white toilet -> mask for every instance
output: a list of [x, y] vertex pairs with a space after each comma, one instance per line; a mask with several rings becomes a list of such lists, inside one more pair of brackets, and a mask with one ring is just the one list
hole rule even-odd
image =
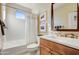
[[39, 43], [40, 39], [37, 35], [37, 43], [35, 42], [31, 43], [27, 45], [27, 49], [29, 50], [28, 53], [34, 54], [35, 52], [36, 54], [39, 49]]
[[29, 49], [35, 48], [39, 47], [39, 44], [37, 43], [30, 43], [32, 44], [28, 44], [27, 47]]

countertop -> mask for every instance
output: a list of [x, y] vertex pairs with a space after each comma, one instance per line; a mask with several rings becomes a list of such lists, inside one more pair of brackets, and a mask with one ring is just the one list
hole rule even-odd
[[65, 37], [61, 37], [51, 38], [44, 36], [40, 36], [40, 38], [41, 38], [55, 42], [60, 44], [74, 48], [79, 49], [79, 39], [69, 38]]

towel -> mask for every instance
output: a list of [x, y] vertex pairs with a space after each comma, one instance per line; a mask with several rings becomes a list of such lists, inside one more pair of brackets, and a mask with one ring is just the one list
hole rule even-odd
[[5, 26], [4, 22], [0, 20], [1, 29], [2, 35], [6, 35], [4, 33], [4, 28], [3, 27]]

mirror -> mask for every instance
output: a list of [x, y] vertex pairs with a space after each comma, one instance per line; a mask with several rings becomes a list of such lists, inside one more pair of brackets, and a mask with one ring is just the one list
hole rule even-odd
[[53, 22], [52, 20], [53, 26], [52, 25], [54, 31], [55, 30], [62, 30], [60, 31], [65, 30], [77, 30], [78, 28], [78, 19], [77, 15], [78, 17], [77, 13], [78, 15], [77, 10], [77, 3], [54, 3], [52, 7], [53, 7]]

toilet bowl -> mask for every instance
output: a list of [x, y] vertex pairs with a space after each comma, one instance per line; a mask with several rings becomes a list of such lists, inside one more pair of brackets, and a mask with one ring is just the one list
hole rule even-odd
[[27, 48], [32, 49], [33, 48], [37, 48], [39, 45], [36, 43], [30, 43], [32, 44], [28, 44], [27, 47]]
[[27, 44], [28, 53], [31, 55], [35, 55], [39, 54], [38, 50], [39, 52], [39, 45], [36, 43], [32, 43], [28, 45]]
[[33, 54], [39, 54], [38, 50], [39, 52], [39, 37], [37, 37], [37, 42], [34, 42], [27, 45], [28, 53]]
[[39, 47], [40, 41], [40, 37], [39, 36], [35, 37], [37, 38], [37, 43], [35, 42], [31, 43], [27, 45], [27, 48], [32, 48], [30, 49], [35, 48]]

